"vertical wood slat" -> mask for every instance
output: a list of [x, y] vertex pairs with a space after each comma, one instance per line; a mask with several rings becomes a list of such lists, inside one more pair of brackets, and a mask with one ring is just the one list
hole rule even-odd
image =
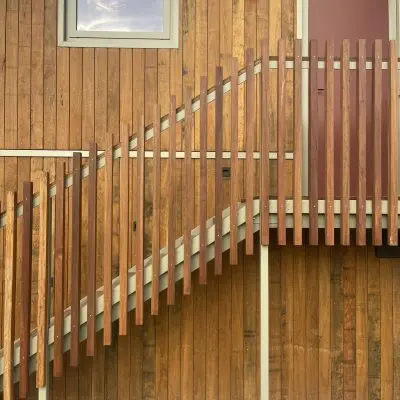
[[119, 251], [119, 267], [120, 289], [120, 308], [119, 331], [120, 335], [127, 335], [128, 315], [128, 265], [129, 259], [128, 255], [129, 251], [129, 172], [129, 126], [125, 124], [121, 126], [121, 149], [120, 172], [120, 199], [119, 203], [120, 213], [120, 222], [119, 226], [120, 230]]
[[207, 92], [208, 80], [207, 76], [201, 76], [200, 81], [200, 162], [199, 197], [200, 210], [199, 213], [199, 238], [200, 242], [199, 265], [199, 284], [206, 284], [207, 280], [207, 261], [206, 257], [207, 237], [207, 229], [206, 225], [207, 217], [207, 160], [206, 156], [207, 146], [208, 107], [207, 100]]
[[219, 65], [216, 69], [216, 75], [215, 88], [216, 92], [215, 109], [215, 262], [215, 275], [222, 275], [222, 219], [223, 201], [221, 192], [223, 183], [222, 180], [222, 161], [223, 139], [223, 69]]
[[71, 339], [70, 362], [71, 367], [77, 367], [79, 362], [79, 339], [80, 317], [80, 299], [81, 277], [81, 245], [82, 195], [81, 169], [82, 159], [81, 153], [73, 153], [73, 175], [72, 198], [72, 224], [74, 231], [72, 237], [72, 255], [71, 278]]
[[136, 311], [135, 313], [137, 325], [143, 325], [143, 310], [144, 302], [143, 289], [144, 281], [143, 283], [144, 265], [144, 191], [145, 167], [144, 152], [145, 148], [144, 127], [144, 116], [142, 115], [138, 117], [139, 125], [137, 131], [137, 210], [136, 214], [137, 228], [137, 238], [136, 243], [137, 247], [136, 256], [137, 254], [136, 267]]
[[252, 255], [254, 250], [253, 229], [253, 208], [254, 186], [254, 163], [253, 159], [255, 128], [256, 130], [255, 119], [255, 106], [254, 73], [254, 50], [250, 47], [246, 52], [246, 190], [246, 245], [245, 250], [247, 255]]
[[373, 245], [382, 245], [382, 212], [381, 208], [382, 190], [382, 141], [381, 137], [382, 133], [382, 40], [375, 40], [374, 45], [373, 83], [373, 169], [374, 173], [373, 184], [373, 200], [372, 198], [373, 208], [372, 237]]
[[231, 182], [230, 223], [230, 264], [235, 265], [238, 263], [237, 222], [238, 186], [239, 163], [238, 162], [238, 61], [236, 57], [232, 61], [231, 88]]
[[64, 187], [65, 171], [65, 162], [58, 159], [56, 169], [56, 188], [55, 233], [55, 258], [54, 287], [54, 350], [53, 373], [53, 377], [62, 377], [64, 370], [64, 356], [63, 341], [64, 337], [63, 333], [64, 329], [64, 278], [65, 256], [65, 193]]
[[21, 283], [21, 299], [20, 322], [20, 370], [19, 393], [20, 398], [26, 398], [28, 393], [29, 371], [30, 324], [31, 316], [31, 288], [32, 266], [32, 225], [33, 211], [32, 206], [33, 192], [33, 186], [32, 182], [24, 182], [23, 187], [23, 224], [22, 247], [22, 260]]
[[104, 265], [103, 269], [104, 289], [104, 334], [103, 341], [105, 346], [111, 345], [112, 341], [112, 240], [113, 220], [112, 216], [113, 202], [113, 146], [112, 135], [106, 135], [105, 169], [104, 192]]
[[349, 212], [350, 188], [350, 74], [349, 67], [350, 45], [349, 40], [343, 40], [341, 50], [341, 119], [341, 132], [342, 154], [341, 177], [341, 204], [340, 227], [341, 245], [350, 245]]
[[46, 386], [47, 352], [47, 333], [48, 325], [47, 321], [48, 317], [48, 280], [49, 276], [48, 271], [49, 240], [51, 235], [49, 222], [50, 218], [49, 213], [49, 188], [48, 173], [42, 172], [39, 179], [40, 191], [40, 211], [39, 242], [38, 284], [37, 299], [38, 297], [37, 328], [37, 360], [36, 383], [37, 389]]
[[15, 314], [16, 286], [16, 239], [17, 235], [16, 228], [16, 197], [14, 192], [7, 192], [7, 205], [5, 243], [5, 267], [4, 288], [3, 335], [3, 361], [4, 365], [3, 382], [3, 393], [5, 399], [14, 399], [14, 358]]
[[398, 99], [398, 80], [397, 45], [396, 41], [390, 41], [390, 120], [388, 144], [388, 227], [388, 245], [398, 245], [398, 189], [397, 185], [398, 163], [397, 145], [398, 141], [397, 135], [398, 129], [398, 119], [397, 115]]
[[357, 154], [358, 168], [357, 191], [356, 231], [356, 240], [357, 244], [362, 246], [366, 244], [366, 41], [363, 39], [357, 41]]
[[151, 310], [151, 315], [158, 315], [159, 305], [159, 290], [160, 268], [160, 202], [161, 170], [160, 148], [161, 144], [160, 137], [160, 126], [161, 110], [159, 105], [157, 105], [154, 113], [155, 117], [154, 128], [154, 134], [153, 138], [154, 144], [153, 175], [153, 198], [152, 243], [152, 287]]
[[318, 168], [315, 167], [318, 165], [318, 83], [318, 45], [316, 40], [311, 40], [309, 46], [310, 67], [309, 68], [309, 163], [308, 167], [309, 185], [309, 245], [318, 245]]
[[278, 44], [278, 74], [277, 97], [278, 101], [277, 122], [278, 157], [277, 166], [277, 196], [278, 228], [277, 232], [278, 236], [278, 245], [286, 245], [286, 222], [285, 191], [285, 187], [284, 183], [285, 179], [285, 147], [286, 125], [286, 115], [285, 111], [286, 103], [286, 70], [285, 66], [286, 52], [286, 40], [281, 38]]
[[[294, 245], [302, 245], [302, 150], [302, 107], [301, 103], [302, 81], [302, 43], [300, 39], [295, 41], [294, 55], [295, 59], [294, 72], [294, 117], [293, 121], [294, 141], [294, 154], [293, 177], [294, 203], [293, 217], [294, 219]], [[265, 111], [267, 114], [267, 109]]]
[[261, 170], [260, 195], [261, 205], [260, 203], [261, 223], [260, 229], [261, 231], [261, 241], [262, 245], [269, 245], [269, 139], [269, 116], [268, 111], [269, 107], [268, 100], [269, 74], [269, 43], [267, 39], [264, 39], [261, 44], [262, 67], [261, 86], [261, 147]]
[[91, 142], [89, 146], [89, 155], [88, 210], [88, 263], [87, 286], [87, 356], [94, 356], [96, 340], [95, 322], [96, 314], [96, 265], [97, 245], [96, 241], [97, 227], [97, 145], [95, 142]]
[[185, 168], [184, 177], [184, 247], [184, 287], [183, 291], [185, 295], [189, 295], [191, 291], [191, 250], [192, 244], [191, 231], [193, 227], [194, 203], [192, 186], [193, 188], [193, 161], [191, 156], [192, 146], [192, 129], [193, 125], [192, 106], [192, 88], [188, 86], [185, 90], [185, 112], [184, 139], [185, 151], [184, 170]]
[[168, 277], [167, 300], [168, 304], [171, 305], [175, 304], [175, 242], [176, 228], [175, 230], [176, 218], [175, 204], [176, 190], [176, 131], [176, 97], [172, 95], [170, 99], [169, 128], [169, 149], [168, 172]]
[[325, 99], [325, 133], [326, 137], [325, 146], [325, 229], [325, 244], [329, 246], [334, 246], [334, 42], [330, 40], [326, 42], [326, 58], [325, 81], [325, 88], [326, 92]]

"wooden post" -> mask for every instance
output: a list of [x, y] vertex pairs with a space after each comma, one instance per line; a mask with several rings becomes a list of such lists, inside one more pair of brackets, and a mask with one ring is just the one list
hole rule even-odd
[[260, 354], [260, 398], [264, 400], [269, 398], [269, 247], [262, 244], [260, 239]]

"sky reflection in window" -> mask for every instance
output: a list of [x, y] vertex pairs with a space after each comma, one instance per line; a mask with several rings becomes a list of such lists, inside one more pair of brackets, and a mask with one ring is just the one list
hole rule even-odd
[[105, 31], [128, 32], [163, 32], [163, 11], [163, 0], [77, 0], [77, 31]]

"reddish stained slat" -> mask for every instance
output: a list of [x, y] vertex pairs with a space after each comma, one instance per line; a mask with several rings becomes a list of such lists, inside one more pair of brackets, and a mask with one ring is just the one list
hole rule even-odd
[[223, 183], [222, 180], [222, 161], [223, 139], [223, 86], [222, 88], [223, 80], [223, 68], [218, 66], [216, 69], [216, 79], [215, 88], [216, 92], [215, 109], [215, 150], [216, 154], [215, 161], [215, 237], [215, 275], [222, 275], [222, 214], [223, 206], [221, 192]]
[[176, 148], [176, 96], [171, 96], [170, 102], [169, 125], [169, 148], [168, 171], [168, 278], [167, 301], [169, 305], [175, 304], [175, 239], [176, 231], [175, 227], [176, 223], [176, 206], [175, 202], [176, 194]]
[[87, 286], [87, 356], [94, 356], [95, 348], [95, 337], [96, 333], [95, 328], [96, 304], [96, 257], [97, 249], [96, 244], [97, 222], [97, 146], [95, 142], [91, 142], [89, 146], [89, 159], [88, 204], [88, 263]]
[[252, 255], [254, 250], [253, 229], [253, 209], [254, 187], [254, 162], [253, 158], [255, 130], [256, 129], [255, 120], [255, 106], [254, 73], [254, 49], [250, 48], [246, 52], [246, 243], [245, 250], [247, 255]]
[[350, 45], [349, 39], [342, 42], [341, 53], [341, 131], [342, 153], [341, 176], [341, 204], [340, 227], [341, 245], [350, 245], [349, 212], [350, 184], [350, 74], [349, 67]]
[[17, 236], [16, 225], [16, 197], [14, 192], [7, 192], [7, 208], [5, 234], [5, 262], [4, 269], [5, 273], [4, 280], [4, 299], [3, 322], [3, 368], [4, 372], [3, 379], [3, 394], [5, 399], [14, 399], [14, 344], [15, 334], [16, 296], [16, 240]]
[[81, 278], [81, 245], [82, 195], [81, 166], [81, 153], [73, 153], [73, 175], [72, 198], [72, 225], [74, 228], [74, 232], [72, 236], [72, 256], [71, 279], [71, 339], [70, 362], [71, 367], [77, 367], [79, 362], [79, 339], [80, 317], [80, 300]]
[[238, 193], [238, 176], [239, 172], [238, 157], [238, 62], [235, 57], [232, 61], [231, 88], [231, 182], [230, 225], [230, 264], [236, 265], [238, 261], [237, 228], [237, 215]]
[[120, 335], [127, 335], [128, 315], [128, 265], [129, 259], [128, 255], [129, 251], [129, 129], [128, 125], [124, 124], [121, 127], [121, 148], [120, 171], [120, 199], [119, 203], [120, 207], [120, 217], [119, 264], [120, 286], [120, 308], [119, 331]]
[[33, 211], [32, 206], [33, 190], [33, 186], [32, 182], [24, 182], [23, 187], [23, 221], [22, 244], [22, 258], [21, 281], [21, 298], [20, 321], [20, 370], [19, 393], [19, 398], [26, 398], [29, 390], [29, 361], [30, 341], [31, 299], [32, 256], [32, 218]]
[[309, 185], [309, 191], [308, 195], [309, 199], [309, 241], [310, 245], [318, 245], [318, 167], [318, 126], [318, 70], [318, 47], [316, 40], [310, 40], [309, 51], [310, 56], [309, 79], [309, 163], [308, 167]]
[[54, 284], [54, 312], [55, 316], [54, 323], [54, 350], [53, 373], [54, 377], [61, 377], [64, 372], [64, 352], [63, 348], [64, 316], [64, 278], [65, 256], [65, 192], [64, 188], [65, 170], [65, 163], [61, 160], [57, 160], [56, 180], [55, 219], [55, 273]]
[[207, 229], [206, 225], [207, 217], [207, 161], [206, 157], [207, 145], [208, 114], [207, 95], [208, 79], [205, 75], [200, 78], [200, 173], [199, 196], [200, 209], [199, 214], [200, 219], [199, 236], [200, 243], [199, 264], [200, 268], [199, 275], [199, 284], [206, 284], [207, 280], [207, 258], [206, 251]]
[[285, 66], [286, 50], [286, 43], [285, 39], [279, 39], [278, 50], [278, 90], [277, 97], [278, 101], [277, 122], [278, 153], [277, 172], [277, 185], [278, 229], [278, 245], [286, 245], [286, 225], [285, 194], [285, 147], [286, 125], [286, 115], [285, 111], [286, 101], [286, 70]]
[[104, 280], [104, 334], [103, 341], [105, 346], [111, 345], [112, 341], [112, 258], [112, 239], [113, 223], [112, 219], [113, 199], [113, 149], [112, 136], [110, 133], [106, 138], [105, 166], [104, 201], [104, 264], [103, 268]]
[[372, 237], [373, 245], [382, 245], [382, 212], [381, 208], [382, 192], [382, 141], [381, 137], [382, 133], [382, 40], [375, 40], [374, 45], [374, 58], [373, 81], [373, 168], [374, 172], [373, 195], [373, 208]]
[[[294, 201], [294, 245], [302, 245], [302, 150], [302, 120], [301, 101], [302, 79], [302, 45], [301, 40], [296, 40], [294, 50], [295, 61], [294, 76], [294, 118], [293, 122], [294, 140], [294, 164], [293, 179]], [[266, 122], [268, 125], [268, 115]], [[267, 114], [267, 109], [265, 111]]]
[[330, 40], [326, 42], [326, 58], [325, 81], [326, 88], [325, 105], [325, 133], [326, 137], [325, 148], [325, 172], [326, 188], [325, 199], [325, 244], [329, 246], [334, 246], [334, 42]]
[[185, 215], [184, 218], [184, 285], [183, 291], [185, 295], [189, 295], [191, 291], [191, 249], [192, 243], [191, 232], [193, 225], [194, 206], [193, 203], [193, 167], [192, 169], [193, 162], [191, 157], [192, 145], [192, 129], [193, 125], [192, 108], [192, 88], [188, 86], [185, 90], [185, 112], [184, 135], [185, 156], [184, 165], [184, 197], [185, 201], [184, 210]]
[[366, 119], [366, 43], [364, 39], [357, 41], [357, 156], [358, 164], [357, 195], [356, 226], [356, 241], [357, 245], [365, 246], [366, 242]]
[[398, 101], [398, 66], [396, 41], [390, 41], [390, 120], [388, 144], [388, 244], [390, 245], [397, 246], [398, 242], [398, 189], [397, 185], [398, 163], [398, 156], [397, 152], [398, 140], [397, 134], [398, 130], [397, 103]]
[[155, 109], [154, 135], [153, 136], [154, 145], [153, 174], [153, 205], [152, 238], [152, 288], [151, 311], [152, 315], [158, 315], [159, 305], [159, 290], [160, 268], [160, 234], [159, 230], [160, 222], [160, 196], [161, 174], [160, 142], [160, 126], [161, 110], [158, 104]]
[[137, 208], [136, 216], [137, 222], [137, 238], [136, 242], [137, 246], [136, 277], [136, 311], [135, 313], [137, 325], [143, 325], [143, 305], [144, 301], [143, 292], [143, 282], [144, 260], [144, 178], [145, 171], [144, 150], [144, 116], [142, 115], [138, 117], [139, 125], [137, 131]]

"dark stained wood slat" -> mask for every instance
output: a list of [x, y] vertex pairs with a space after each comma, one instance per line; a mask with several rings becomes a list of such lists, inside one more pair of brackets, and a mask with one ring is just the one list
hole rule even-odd
[[253, 208], [254, 186], [254, 162], [253, 158], [254, 144], [254, 140], [256, 128], [255, 121], [255, 109], [254, 66], [254, 49], [249, 48], [246, 52], [246, 190], [246, 244], [245, 251], [247, 255], [252, 255], [254, 251], [253, 224]]
[[374, 56], [373, 79], [373, 162], [374, 178], [373, 187], [373, 206], [372, 239], [374, 245], [382, 245], [382, 212], [381, 208], [382, 192], [382, 107], [382, 40], [375, 40], [374, 45]]
[[128, 267], [129, 259], [128, 255], [129, 251], [129, 172], [129, 126], [125, 124], [121, 126], [121, 149], [120, 172], [120, 199], [119, 203], [120, 215], [120, 222], [119, 226], [120, 230], [119, 251], [119, 267], [120, 289], [120, 308], [119, 331], [120, 335], [127, 335], [128, 315]]
[[151, 311], [152, 315], [158, 315], [159, 305], [159, 290], [160, 268], [160, 233], [159, 229], [160, 225], [160, 200], [161, 196], [160, 192], [161, 180], [161, 168], [160, 147], [161, 149], [160, 126], [161, 110], [158, 104], [155, 109], [155, 117], [153, 126], [154, 128], [154, 134], [153, 139], [154, 143], [153, 176], [153, 204], [152, 237], [152, 288]]
[[64, 372], [64, 352], [63, 348], [64, 314], [64, 278], [65, 256], [65, 192], [64, 188], [65, 170], [65, 163], [61, 160], [57, 160], [56, 183], [55, 238], [55, 246], [54, 299], [54, 350], [53, 373], [53, 377], [61, 377]]
[[238, 161], [238, 61], [236, 57], [232, 61], [231, 86], [231, 182], [230, 223], [230, 264], [235, 265], [238, 263], [237, 223], [238, 187], [239, 162]]
[[310, 245], [318, 245], [318, 168], [316, 167], [318, 164], [318, 118], [318, 53], [317, 40], [311, 40], [309, 46], [310, 61], [309, 76], [309, 150], [308, 181], [309, 191], [308, 195], [309, 199], [309, 241]]
[[216, 92], [215, 109], [215, 190], [215, 269], [215, 275], [222, 275], [222, 218], [223, 202], [221, 190], [223, 185], [222, 176], [222, 161], [223, 139], [223, 71], [222, 67], [216, 67], [216, 84], [215, 88]]
[[341, 129], [342, 135], [341, 139], [342, 147], [341, 183], [341, 204], [340, 227], [341, 245], [350, 245], [349, 212], [350, 186], [350, 73], [349, 68], [350, 46], [349, 40], [342, 41], [341, 56], [342, 61], [341, 66]]
[[192, 244], [191, 231], [193, 227], [194, 203], [193, 194], [193, 161], [191, 156], [192, 146], [192, 130], [193, 126], [192, 103], [192, 88], [188, 86], [185, 90], [185, 113], [184, 136], [185, 155], [184, 166], [184, 214], [184, 278], [183, 291], [185, 295], [189, 295], [191, 292], [191, 250]]
[[277, 99], [278, 103], [277, 120], [278, 155], [277, 168], [277, 201], [278, 223], [278, 245], [286, 245], [286, 231], [285, 188], [284, 182], [285, 180], [285, 147], [286, 125], [286, 115], [285, 111], [286, 103], [286, 70], [285, 66], [286, 50], [286, 43], [285, 39], [279, 39], [278, 48], [278, 72]]
[[398, 150], [397, 146], [398, 140], [398, 118], [397, 114], [398, 90], [398, 70], [396, 41], [390, 41], [390, 120], [388, 144], [388, 227], [388, 244], [397, 246], [398, 242], [398, 189], [397, 185], [398, 165]]
[[72, 198], [72, 224], [74, 231], [72, 238], [72, 255], [71, 278], [71, 338], [70, 365], [73, 367], [77, 367], [79, 362], [79, 339], [80, 317], [80, 300], [81, 278], [81, 240], [82, 200], [82, 191], [81, 170], [82, 158], [81, 153], [73, 153], [73, 175]]
[[17, 236], [16, 227], [16, 197], [14, 192], [7, 192], [7, 206], [5, 242], [5, 268], [4, 283], [3, 338], [3, 366], [4, 370], [3, 377], [3, 394], [5, 399], [14, 399], [14, 350], [16, 303], [15, 305], [16, 295], [16, 240]]
[[326, 92], [325, 99], [325, 133], [326, 137], [325, 142], [325, 244], [329, 246], [334, 246], [334, 64], [334, 42], [330, 40], [326, 42], [326, 58], [325, 81]]
[[207, 101], [207, 93], [208, 79], [205, 75], [200, 78], [200, 169], [199, 200], [200, 206], [199, 217], [200, 221], [199, 232], [200, 247], [199, 260], [200, 269], [199, 274], [199, 283], [204, 285], [207, 281], [207, 258], [206, 251], [207, 229], [206, 225], [207, 217], [207, 161], [206, 157], [207, 145], [208, 108]]
[[139, 125], [137, 131], [137, 210], [136, 214], [137, 232], [137, 238], [136, 242], [137, 248], [136, 253], [137, 257], [136, 264], [136, 311], [135, 313], [137, 325], [143, 325], [143, 308], [144, 304], [143, 287], [144, 283], [143, 279], [144, 269], [144, 193], [145, 167], [144, 152], [145, 148], [144, 129], [144, 116], [142, 115], [138, 117]]
[[48, 300], [48, 281], [49, 277], [48, 270], [49, 242], [51, 234], [51, 228], [49, 224], [51, 221], [50, 207], [48, 174], [42, 171], [39, 178], [40, 214], [39, 237], [38, 284], [37, 296], [38, 300], [37, 313], [37, 356], [36, 387], [39, 388], [46, 386], [47, 350], [46, 351], [48, 338], [46, 333], [48, 328], [48, 322], [49, 308], [50, 304]]
[[362, 246], [366, 244], [366, 120], [366, 41], [362, 39], [358, 41], [357, 46], [357, 158], [358, 162], [357, 197], [356, 224], [356, 240], [357, 244]]
[[[302, 78], [302, 45], [301, 40], [296, 40], [294, 50], [295, 63], [294, 70], [294, 117], [293, 121], [294, 143], [294, 155], [293, 178], [294, 204], [294, 245], [302, 245], [302, 151], [302, 108], [301, 104]], [[267, 113], [267, 108], [263, 105], [263, 112]], [[266, 124], [268, 124], [268, 115], [266, 115]], [[268, 86], [266, 86], [264, 91], [268, 91]], [[268, 180], [265, 184], [268, 185]]]
[[168, 278], [167, 301], [169, 305], [175, 304], [175, 244], [176, 226], [175, 228], [176, 220], [176, 206], [175, 202], [176, 194], [176, 134], [176, 97], [172, 95], [170, 100], [169, 127], [169, 148], [168, 171]]
[[87, 204], [88, 208], [88, 264], [87, 287], [87, 356], [94, 356], [96, 340], [95, 322], [96, 314], [96, 265], [97, 245], [96, 241], [97, 227], [97, 145], [95, 142], [91, 142], [89, 148], [89, 157], [88, 200]]
[[104, 265], [103, 270], [104, 278], [104, 335], [103, 339], [104, 345], [109, 346], [112, 342], [112, 261], [112, 241], [113, 221], [112, 217], [113, 201], [113, 150], [112, 135], [106, 135], [105, 173], [104, 192], [105, 197], [104, 202]]
[[29, 366], [30, 336], [31, 308], [31, 298], [32, 258], [32, 227], [33, 211], [32, 207], [33, 191], [33, 186], [32, 182], [24, 182], [23, 187], [23, 223], [22, 246], [22, 258], [21, 281], [21, 298], [20, 321], [20, 370], [19, 393], [19, 398], [26, 398], [29, 390], [28, 384], [29, 382]]

